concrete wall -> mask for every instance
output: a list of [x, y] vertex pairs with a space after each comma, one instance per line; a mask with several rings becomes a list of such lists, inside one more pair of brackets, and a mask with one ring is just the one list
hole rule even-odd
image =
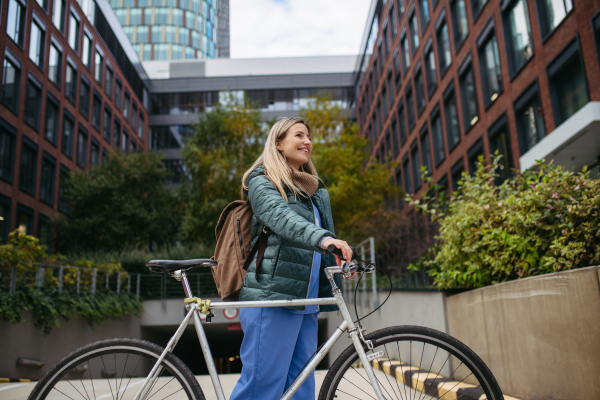
[[[67, 322], [63, 321], [61, 327], [54, 327], [49, 335], [44, 336], [43, 331], [33, 326], [34, 319], [30, 310], [24, 313], [25, 322], [14, 324], [7, 321], [0, 321], [0, 372], [0, 376], [9, 378], [38, 380], [55, 364], [68, 354], [80, 347], [99, 340], [122, 337], [131, 338], [141, 338], [141, 332], [140, 319], [130, 315], [115, 321], [107, 321], [100, 325], [91, 328], [83, 318], [74, 318]], [[41, 361], [46, 364], [41, 368], [16, 364], [19, 358]]]
[[488, 365], [497, 379], [504, 393], [526, 400], [541, 399], [600, 399], [600, 300], [599, 267], [588, 267], [583, 269], [568, 271], [504, 283], [448, 297], [446, 301], [449, 333], [471, 347]]
[[[394, 291], [385, 305], [379, 310], [361, 322], [364, 329], [369, 333], [382, 328], [397, 325], [416, 325], [428, 327], [446, 332], [446, 320], [444, 306], [445, 294], [435, 291]], [[333, 364], [334, 360], [352, 343], [346, 334], [342, 336], [329, 353], [329, 365]], [[342, 321], [341, 315], [339, 316], [335, 313], [328, 313], [328, 337], [332, 334]], [[364, 316], [373, 309], [369, 307], [358, 307], [358, 316]], [[380, 303], [385, 299], [388, 293], [387, 291], [379, 291], [378, 298]], [[347, 299], [347, 304], [351, 314], [355, 318], [353, 303]]]

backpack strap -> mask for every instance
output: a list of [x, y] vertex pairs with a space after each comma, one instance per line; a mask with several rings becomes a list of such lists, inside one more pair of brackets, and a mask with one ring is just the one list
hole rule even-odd
[[262, 260], [267, 246], [268, 239], [268, 235], [271, 231], [264, 225], [257, 241], [251, 250], [249, 255], [244, 264], [243, 269], [247, 271], [252, 260], [255, 254], [257, 254], [255, 276], [255, 278], [258, 282], [258, 274], [257, 272], [258, 266]]

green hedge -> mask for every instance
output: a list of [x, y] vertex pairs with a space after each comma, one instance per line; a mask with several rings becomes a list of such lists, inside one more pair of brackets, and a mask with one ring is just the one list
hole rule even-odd
[[482, 157], [473, 177], [463, 173], [459, 189], [448, 199], [437, 185], [433, 185], [430, 178], [423, 178], [438, 195], [425, 196], [418, 201], [406, 196], [407, 202], [439, 223], [438, 244], [412, 269], [418, 269], [425, 265], [434, 277], [436, 286], [441, 289], [464, 288], [477, 288], [510, 280], [594, 265], [600, 263], [600, 179], [591, 179], [587, 170], [575, 174], [559, 166], [537, 163], [538, 171], [528, 171], [516, 174], [499, 185], [493, 183], [499, 176], [492, 171], [500, 171], [499, 157], [495, 156], [491, 166], [484, 166]]
[[13, 294], [0, 290], [0, 314], [4, 319], [16, 324], [23, 321], [23, 310], [32, 310], [35, 319], [34, 326], [43, 330], [45, 335], [49, 333], [53, 327], [59, 327], [62, 319], [66, 321], [74, 317], [80, 317], [85, 318], [88, 324], [92, 327], [105, 321], [118, 319], [129, 314], [140, 315], [142, 310], [142, 301], [132, 294], [128, 293], [117, 293], [104, 290], [97, 292], [93, 296], [89, 293], [78, 295], [72, 292], [66, 292], [58, 293], [58, 289], [44, 289], [40, 290], [26, 286], [18, 289]]

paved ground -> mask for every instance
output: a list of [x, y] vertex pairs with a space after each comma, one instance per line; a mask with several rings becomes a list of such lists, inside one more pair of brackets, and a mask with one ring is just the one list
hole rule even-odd
[[[364, 392], [370, 392], [370, 387], [364, 377], [356, 376], [352, 381], [339, 386], [345, 393], [338, 393], [338, 399], [373, 398]], [[36, 382], [29, 383], [12, 383], [0, 384], [0, 400], [22, 400], [28, 397]], [[106, 380], [94, 380], [94, 390], [96, 394], [95, 398], [99, 400], [110, 400], [114, 398], [115, 388], [110, 388]], [[75, 400], [93, 398], [94, 396], [85, 396], [77, 391], [74, 386], [69, 388], [69, 382], [62, 382], [64, 394], [55, 392], [54, 396], [49, 396], [48, 400], [71, 398]], [[196, 376], [207, 400], [217, 400], [209, 375]], [[240, 374], [222, 374], [220, 378], [226, 397], [229, 398], [238, 379]], [[388, 390], [389, 398], [413, 398], [409, 396], [397, 396], [398, 390], [411, 391], [407, 388], [400, 384], [397, 389], [389, 386], [384, 375], [381, 371], [375, 371], [384, 386], [384, 390]], [[319, 390], [327, 372], [323, 370], [315, 373], [317, 391], [315, 397], [318, 397]], [[129, 390], [119, 393], [119, 399], [130, 400], [135, 396], [136, 390]], [[168, 398], [172, 400], [181, 400], [185, 399], [184, 393], [180, 392]], [[132, 389], [141, 384], [144, 379], [134, 379], [129, 383]], [[164, 381], [157, 384], [163, 384], [170, 385], [168, 378], [160, 378]], [[432, 398], [427, 396], [420, 399], [427, 400]], [[165, 386], [163, 390], [167, 391], [169, 387]], [[413, 395], [417, 397], [417, 393], [413, 391]]]

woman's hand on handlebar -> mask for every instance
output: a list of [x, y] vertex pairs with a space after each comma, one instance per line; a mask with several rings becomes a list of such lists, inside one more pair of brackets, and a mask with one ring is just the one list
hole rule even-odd
[[[342, 252], [344, 259], [348, 262], [352, 261], [353, 256], [353, 252], [347, 242], [339, 239], [330, 238], [324, 241], [322, 245], [323, 249], [327, 249], [331, 245], [333, 245]], [[334, 254], [338, 266], [342, 266], [342, 261], [340, 255]], [[354, 278], [357, 273], [353, 272], [350, 278]]]

